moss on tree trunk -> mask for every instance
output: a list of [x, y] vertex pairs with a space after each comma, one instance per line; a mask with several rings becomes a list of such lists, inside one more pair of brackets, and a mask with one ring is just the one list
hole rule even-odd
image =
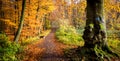
[[81, 55], [82, 53], [85, 58], [86, 56], [85, 61], [100, 61], [105, 59], [103, 58], [111, 59], [109, 58], [113, 55], [115, 55], [110, 49], [107, 44], [106, 31], [106, 27], [104, 17], [104, 0], [87, 0], [87, 4], [86, 11], [87, 9], [87, 14], [86, 18], [87, 16], [86, 24], [84, 32], [83, 38], [85, 42], [85, 44], [83, 48], [82, 47]]
[[103, 14], [103, 0], [87, 0], [87, 9], [86, 7], [87, 11], [87, 16], [86, 25], [83, 37], [85, 41], [85, 46], [90, 47], [94, 47], [95, 44], [106, 44], [105, 40], [106, 42], [106, 31], [105, 26], [106, 28]]

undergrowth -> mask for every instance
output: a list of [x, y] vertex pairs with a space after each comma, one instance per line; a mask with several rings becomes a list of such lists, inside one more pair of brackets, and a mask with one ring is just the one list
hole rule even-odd
[[43, 38], [49, 34], [50, 32], [50, 30], [47, 30], [43, 32], [39, 35], [34, 37], [30, 37], [26, 39], [23, 39], [21, 42], [21, 43], [23, 46], [26, 45], [39, 41], [39, 39]]
[[108, 44], [112, 50], [112, 51], [116, 52], [119, 56], [120, 58], [120, 40], [118, 39], [114, 39], [110, 38], [112, 39], [108, 39]]
[[[64, 53], [65, 57], [69, 58], [71, 61], [82, 61], [80, 60], [85, 61], [91, 61], [86, 59], [89, 59], [87, 58], [94, 59], [97, 61], [106, 61], [107, 60], [108, 61], [119, 60], [120, 54], [120, 48], [119, 50], [120, 46], [120, 42], [119, 39], [112, 39], [108, 38], [108, 42], [109, 50], [110, 48], [111, 52], [109, 52], [105, 49], [102, 48], [97, 45], [95, 45], [94, 49], [92, 49], [90, 50], [94, 52], [92, 53], [89, 52], [91, 51], [87, 49], [89, 48], [84, 47], [80, 47], [73, 49], [65, 49]], [[92, 54], [94, 55], [91, 55]]]
[[24, 38], [21, 42], [21, 45], [25, 46], [26, 45], [30, 44], [37, 41], [38, 39], [39, 41], [39, 37], [37, 36], [35, 37], [30, 37], [24, 40]]
[[65, 44], [74, 45], [83, 46], [84, 44], [82, 37], [79, 36], [83, 36], [81, 34], [77, 33], [76, 29], [74, 27], [70, 26], [62, 26], [62, 24], [56, 32], [56, 37], [58, 38], [59, 42], [61, 42]]
[[16, 42], [11, 42], [7, 36], [3, 33], [1, 33], [0, 36], [0, 61], [20, 61], [21, 57], [19, 54], [23, 51], [23, 49], [20, 44], [14, 43]]
[[55, 33], [57, 38], [59, 42], [66, 44], [71, 45], [83, 46], [84, 44], [83, 38], [81, 36], [83, 35], [79, 33], [79, 29], [76, 29], [74, 26], [70, 25], [69, 20], [65, 19], [61, 20], [58, 21], [59, 25], [58, 23], [59, 28], [57, 29], [56, 33]]

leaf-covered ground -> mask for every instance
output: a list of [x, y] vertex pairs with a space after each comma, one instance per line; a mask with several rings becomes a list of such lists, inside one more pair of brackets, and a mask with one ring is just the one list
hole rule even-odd
[[52, 30], [46, 37], [45, 37], [38, 42], [34, 43], [35, 44], [28, 45], [25, 53], [25, 57], [24, 61], [68, 61], [69, 59], [64, 57], [64, 51], [63, 53], [64, 49], [69, 48], [75, 48], [78, 46], [73, 46], [65, 45], [57, 41], [55, 37], [55, 31], [57, 30], [53, 29]]

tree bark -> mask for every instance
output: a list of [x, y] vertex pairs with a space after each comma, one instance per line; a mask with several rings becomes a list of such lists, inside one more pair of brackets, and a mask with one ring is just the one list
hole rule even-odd
[[88, 60], [93, 61], [102, 61], [99, 59], [102, 59], [106, 57], [109, 58], [106, 54], [107, 54], [106, 51], [109, 53], [111, 53], [110, 49], [108, 47], [106, 40], [107, 40], [106, 35], [106, 27], [104, 19], [104, 13], [103, 15], [104, 11], [104, 7], [103, 3], [104, 5], [104, 0], [87, 0], [87, 8], [86, 6], [87, 13], [86, 18], [87, 16], [86, 24], [84, 32], [83, 39], [85, 40], [84, 51], [85, 49], [85, 54], [90, 54], [86, 57], [88, 58], [84, 61], [90, 61]]
[[103, 10], [104, 6], [103, 8], [103, 0], [87, 0], [87, 8], [86, 6], [87, 12], [87, 16], [85, 17], [87, 17], [85, 30], [84, 33], [83, 38], [85, 41], [85, 46], [89, 47], [93, 47], [96, 45], [94, 44], [102, 45], [100, 44], [104, 45], [108, 44], [106, 42], [106, 28], [104, 19]]
[[107, 44], [106, 30], [106, 26], [104, 18], [104, 0], [87, 0], [87, 5], [86, 10], [87, 8], [87, 13], [86, 18], [87, 16], [86, 24], [83, 36], [84, 41], [85, 39], [85, 44], [83, 48], [81, 50], [84, 50], [82, 51], [81, 51], [81, 55], [82, 53], [84, 57], [87, 57], [85, 61], [103, 61], [105, 57], [106, 58], [107, 58], [109, 61], [111, 56], [110, 55], [114, 56], [119, 57], [118, 55], [111, 50]]
[[14, 39], [15, 42], [18, 42], [20, 35], [21, 32], [23, 27], [24, 15], [26, 3], [26, 0], [23, 0], [22, 3], [22, 8], [20, 20], [20, 24], [19, 24], [17, 32]]

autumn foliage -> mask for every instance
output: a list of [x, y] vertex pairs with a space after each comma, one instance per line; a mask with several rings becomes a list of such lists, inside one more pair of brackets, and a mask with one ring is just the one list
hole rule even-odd
[[[55, 10], [54, 4], [52, 0], [47, 1], [49, 0], [27, 0], [26, 5], [25, 12], [25, 16], [24, 21], [25, 19], [22, 32], [20, 40], [21, 39], [31, 37], [33, 37], [38, 36], [42, 31], [43, 33], [43, 28], [45, 15], [53, 11], [54, 10]], [[0, 3], [0, 9], [1, 7], [0, 12], [1, 12], [0, 17], [0, 31], [5, 32], [13, 41], [14, 35], [15, 35], [18, 28], [20, 16], [21, 16], [21, 11], [22, 7], [21, 3], [22, 5], [22, 0], [14, 0], [16, 1], [12, 0], [14, 1], [6, 0], [2, 1], [4, 0], [0, 1], [1, 5]]]

